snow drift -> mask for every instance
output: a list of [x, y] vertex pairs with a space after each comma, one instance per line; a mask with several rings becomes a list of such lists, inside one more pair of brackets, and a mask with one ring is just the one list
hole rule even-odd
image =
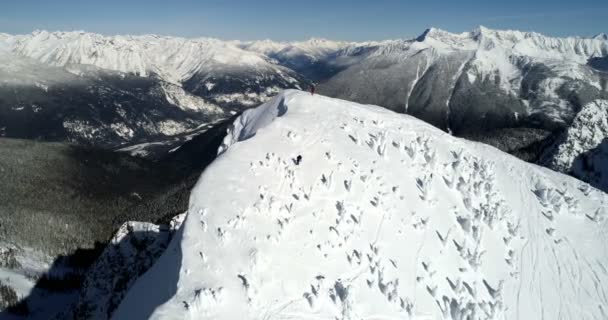
[[[230, 131], [222, 154], [209, 166], [192, 192], [186, 220], [157, 264], [139, 279], [113, 315], [117, 319], [408, 319], [606, 319], [608, 311], [607, 195], [577, 180], [521, 161], [494, 148], [453, 137], [421, 121], [374, 106], [362, 105], [288, 90], [270, 102], [243, 114]], [[301, 154], [299, 166], [292, 160]]]

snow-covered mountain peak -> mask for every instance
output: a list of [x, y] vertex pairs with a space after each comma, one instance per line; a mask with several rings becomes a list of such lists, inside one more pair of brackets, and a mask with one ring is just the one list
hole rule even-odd
[[156, 319], [358, 319], [381, 318], [480, 319], [603, 318], [606, 295], [608, 251], [604, 250], [608, 196], [570, 177], [522, 162], [491, 147], [458, 139], [416, 119], [379, 108], [296, 91], [286, 91], [260, 107], [246, 111], [233, 123], [218, 159], [208, 167], [193, 190], [185, 222], [158, 263], [137, 281], [114, 314], [115, 319], [151, 318]]
[[594, 39], [587, 39], [576, 37], [559, 38], [546, 36], [535, 32], [527, 32], [511, 30], [495, 30], [480, 26], [470, 32], [454, 33], [435, 28], [430, 28], [417, 38], [417, 42], [423, 42], [436, 49], [479, 50], [491, 50], [499, 48], [509, 54], [545, 59], [564, 60], [574, 59], [578, 61], [583, 62], [592, 57], [600, 57], [608, 55], [608, 43]]
[[244, 50], [231, 43], [211, 38], [203, 38], [191, 39], [152, 35], [131, 36], [127, 35], [106, 36], [98, 34], [77, 31], [65, 32], [57, 32], [37, 31], [27, 35], [9, 37], [4, 42], [10, 41], [14, 52], [54, 66], [79, 65], [91, 65], [104, 69], [146, 76], [156, 74], [171, 82], [178, 82], [186, 79], [205, 65], [214, 64], [221, 64], [239, 67], [271, 68], [266, 57], [257, 53]]
[[597, 34], [597, 35], [593, 37], [593, 39], [600, 40], [608, 41], [608, 34], [604, 33], [601, 33]]
[[464, 32], [459, 34], [453, 33], [433, 27], [425, 30], [423, 34], [416, 38], [416, 41], [423, 43], [437, 50], [473, 50], [478, 46], [473, 36], [473, 32]]

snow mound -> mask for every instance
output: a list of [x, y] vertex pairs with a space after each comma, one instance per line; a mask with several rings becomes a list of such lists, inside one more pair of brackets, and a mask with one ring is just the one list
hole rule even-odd
[[276, 119], [275, 118], [283, 115], [288, 111], [285, 102], [286, 94], [282, 94], [276, 96], [276, 97], [256, 108], [247, 110], [231, 125], [223, 142], [219, 149], [218, 153], [222, 153], [235, 143], [241, 141], [245, 140], [255, 135], [257, 131], [265, 127]]
[[607, 241], [608, 196], [570, 177], [522, 161], [487, 146], [455, 138], [419, 120], [371, 105], [362, 105], [289, 90], [268, 103], [246, 113], [236, 121], [221, 155], [207, 169], [192, 192], [187, 218], [158, 262], [136, 282], [114, 314], [115, 319], [392, 319], [416, 318], [435, 319], [602, 319], [607, 317], [608, 261]]

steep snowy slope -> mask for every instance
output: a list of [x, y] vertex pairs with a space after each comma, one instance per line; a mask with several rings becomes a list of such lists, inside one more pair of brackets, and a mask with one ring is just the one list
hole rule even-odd
[[554, 170], [570, 174], [603, 190], [608, 191], [608, 100], [597, 100], [586, 105], [578, 114], [569, 128], [560, 137], [552, 148], [548, 150], [543, 160], [543, 164]]
[[382, 319], [603, 319], [607, 318], [608, 254], [606, 247], [608, 196], [579, 181], [517, 159], [491, 147], [455, 138], [419, 120], [383, 109], [289, 90], [264, 105], [244, 113], [234, 123], [215, 162], [205, 171], [191, 195], [187, 219], [157, 264], [136, 282], [113, 316], [117, 319]]

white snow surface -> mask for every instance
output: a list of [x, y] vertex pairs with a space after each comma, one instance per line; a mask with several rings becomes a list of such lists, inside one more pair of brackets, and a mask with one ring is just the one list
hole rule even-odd
[[[262, 106], [245, 112], [230, 131], [218, 158], [206, 169], [192, 192], [186, 220], [157, 264], [139, 279], [113, 315], [114, 319], [545, 319], [606, 319], [608, 315], [608, 238], [608, 196], [576, 179], [524, 162], [491, 147], [455, 138], [421, 121], [374, 106], [362, 105], [296, 91], [286, 91]], [[301, 154], [299, 166], [292, 160]]]

